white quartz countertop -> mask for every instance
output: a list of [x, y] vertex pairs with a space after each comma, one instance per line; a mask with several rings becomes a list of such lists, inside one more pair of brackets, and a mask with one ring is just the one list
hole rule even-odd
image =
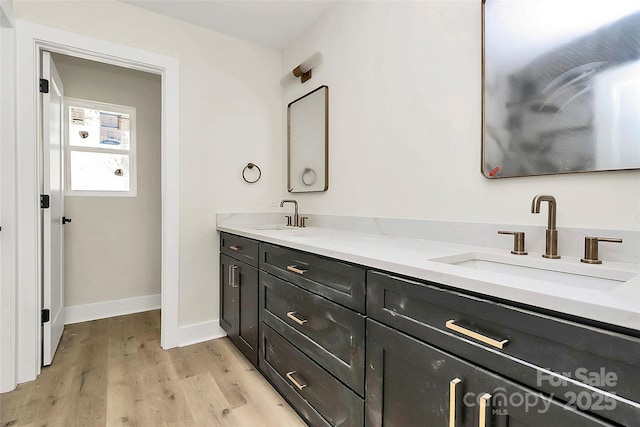
[[[218, 230], [270, 243], [342, 260], [372, 268], [430, 281], [473, 292], [637, 330], [640, 330], [640, 265], [605, 261], [602, 265], [586, 265], [577, 258], [564, 256], [557, 260], [543, 259], [540, 253], [530, 252], [525, 256], [512, 255], [503, 249], [490, 248], [420, 239], [354, 232], [327, 228], [309, 227], [304, 228], [284, 227], [280, 224], [230, 225], [218, 224]], [[577, 284], [567, 285], [497, 272], [486, 271], [439, 262], [433, 259], [458, 256], [465, 254], [480, 254], [485, 257], [534, 265], [577, 272], [611, 271], [624, 274], [626, 279], [603, 287]]]

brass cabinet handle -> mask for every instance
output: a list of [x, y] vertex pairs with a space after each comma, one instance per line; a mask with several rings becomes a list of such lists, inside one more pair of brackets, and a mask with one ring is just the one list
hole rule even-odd
[[228, 269], [228, 285], [231, 287], [237, 287], [238, 285], [236, 282], [235, 274], [239, 266], [235, 265], [230, 265]]
[[488, 393], [484, 393], [480, 398], [479, 419], [479, 427], [487, 427], [487, 412], [490, 405], [490, 400], [492, 396]]
[[446, 328], [451, 329], [460, 333], [497, 348], [502, 349], [508, 343], [507, 339], [499, 341], [485, 336], [455, 324], [455, 320], [451, 319], [445, 323]]
[[300, 318], [298, 314], [298, 316], [296, 316], [297, 312], [293, 311], [287, 313], [287, 317], [294, 321], [295, 322], [300, 325], [304, 325], [308, 320], [305, 318]]
[[242, 250], [242, 247], [240, 246], [234, 245], [230, 245], [229, 248], [234, 251], [238, 252], [238, 251]]
[[308, 270], [303, 269], [299, 269], [296, 265], [288, 265], [287, 268], [287, 270], [294, 272], [298, 274], [302, 275]]
[[300, 391], [303, 390], [306, 386], [307, 388], [307, 384], [303, 382], [301, 383], [294, 379], [293, 376], [293, 375], [297, 373], [297, 371], [291, 371], [287, 373], [286, 372], [286, 376]]
[[457, 392], [456, 387], [463, 381], [459, 378], [456, 378], [450, 381], [449, 400], [450, 413], [449, 416], [449, 427], [456, 427], [456, 416], [457, 396]]

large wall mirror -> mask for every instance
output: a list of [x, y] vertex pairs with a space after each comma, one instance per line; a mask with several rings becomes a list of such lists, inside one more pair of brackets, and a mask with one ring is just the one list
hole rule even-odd
[[290, 103], [288, 109], [288, 192], [308, 192], [327, 191], [328, 185], [328, 86], [322, 86]]
[[575, 0], [483, 0], [483, 143], [482, 170], [484, 175], [491, 178], [640, 168], [640, 0], [593, 1]]

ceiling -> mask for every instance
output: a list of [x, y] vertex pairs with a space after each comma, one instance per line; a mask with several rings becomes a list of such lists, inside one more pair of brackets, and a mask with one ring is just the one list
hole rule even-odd
[[332, 6], [336, 0], [213, 0], [123, 0], [124, 2], [171, 17], [220, 32], [238, 38], [280, 50], [288, 46]]

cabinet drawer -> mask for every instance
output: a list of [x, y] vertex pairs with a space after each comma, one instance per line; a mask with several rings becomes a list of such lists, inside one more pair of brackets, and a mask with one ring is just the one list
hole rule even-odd
[[247, 238], [227, 233], [221, 232], [220, 239], [220, 249], [222, 253], [247, 263], [256, 267], [258, 266], [258, 242], [254, 240]]
[[[377, 272], [368, 272], [368, 297], [367, 314], [373, 318], [445, 350], [570, 403], [578, 395], [589, 394], [592, 404], [585, 409], [624, 425], [640, 425], [640, 358], [640, 339], [455, 292]], [[615, 411], [610, 408], [614, 401]], [[503, 340], [503, 349], [498, 348]]]
[[363, 426], [364, 404], [363, 400], [297, 349], [272, 329], [263, 323], [261, 327], [261, 348], [260, 367], [279, 390], [307, 420], [313, 426]]
[[264, 272], [260, 272], [260, 318], [297, 347], [304, 353], [361, 395], [364, 395], [365, 321], [364, 316], [296, 286]]
[[365, 309], [365, 268], [311, 254], [260, 242], [260, 268], [274, 275], [282, 278], [310, 291], [330, 299], [335, 302], [363, 313]]

